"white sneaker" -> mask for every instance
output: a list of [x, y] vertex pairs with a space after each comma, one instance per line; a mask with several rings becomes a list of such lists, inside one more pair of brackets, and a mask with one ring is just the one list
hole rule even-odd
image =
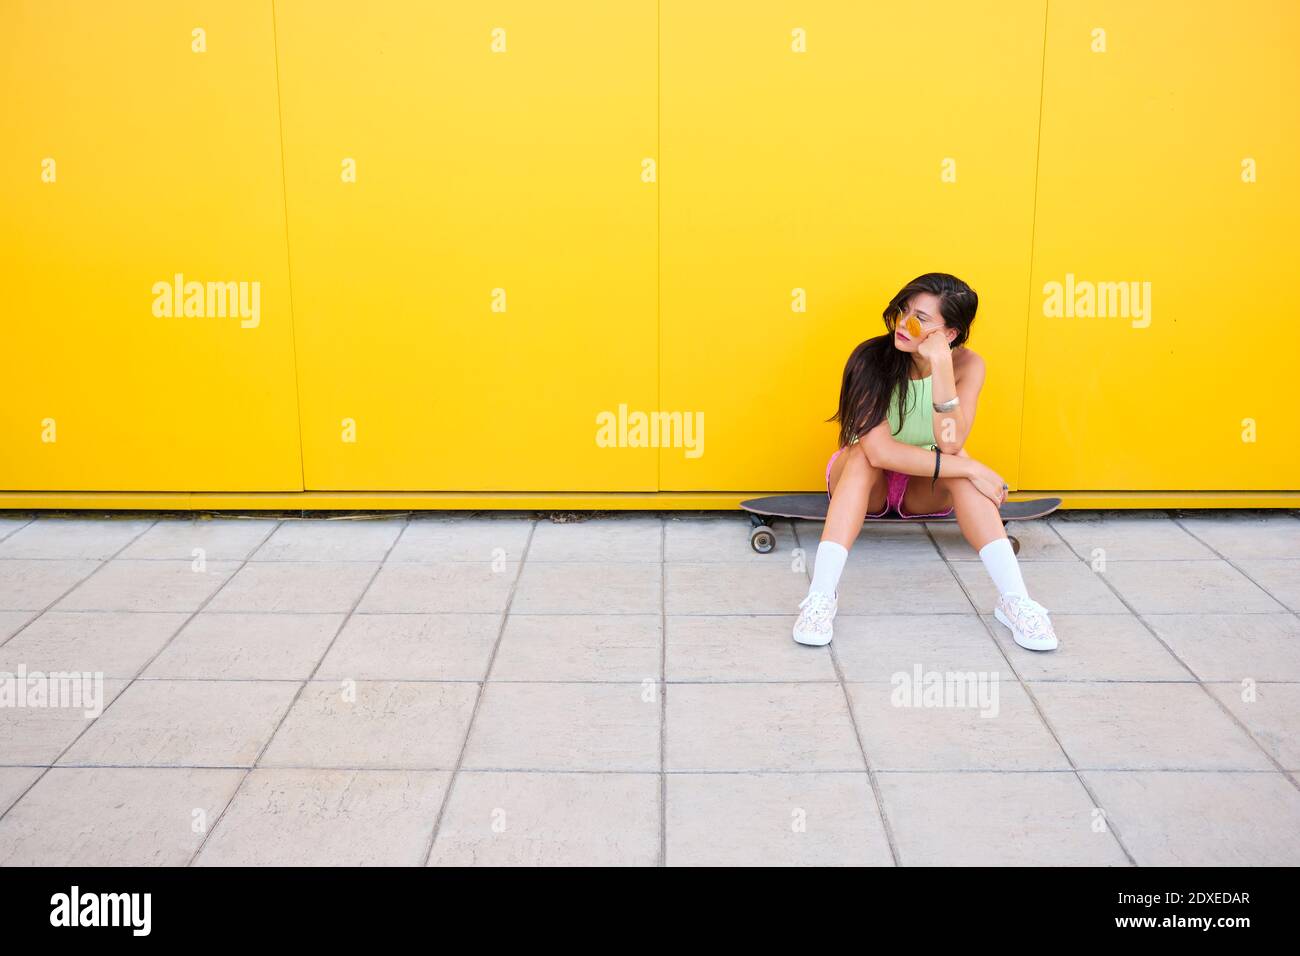
[[1057, 649], [1058, 642], [1046, 608], [1026, 596], [1016, 595], [1001, 595], [995, 607], [994, 615], [997, 620], [1009, 628], [1016, 643], [1029, 650], [1044, 651]]
[[837, 610], [837, 593], [829, 595], [819, 591], [811, 591], [800, 603], [801, 612], [793, 628], [793, 637], [796, 642], [807, 645], [822, 646], [831, 642], [833, 634], [832, 622]]

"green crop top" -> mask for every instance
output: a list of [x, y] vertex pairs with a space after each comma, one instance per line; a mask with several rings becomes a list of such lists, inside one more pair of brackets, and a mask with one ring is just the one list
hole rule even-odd
[[928, 448], [934, 444], [932, 386], [931, 376], [920, 379], [910, 379], [908, 383], [908, 396], [904, 412], [904, 419], [900, 431], [898, 417], [897, 391], [891, 399], [888, 410], [888, 420], [891, 432], [898, 442]]

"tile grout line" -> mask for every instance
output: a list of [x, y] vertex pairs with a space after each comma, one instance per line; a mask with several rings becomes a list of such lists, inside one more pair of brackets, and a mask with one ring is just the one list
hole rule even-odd
[[[857, 741], [877, 813], [880, 819], [893, 865], [897, 867], [903, 866], [894, 830], [889, 818], [876, 772], [868, 755], [858, 723], [851, 696], [844, 678], [842, 666], [838, 657], [833, 639], [828, 646], [828, 655], [845, 703], [854, 736]], [[803, 549], [805, 554], [804, 573], [810, 584], [812, 580], [812, 569], [810, 565], [815, 562], [815, 550], [813, 562], [807, 561], [807, 549]], [[791, 521], [791, 527], [797, 549], [802, 547], [799, 532], [799, 523]]]
[[659, 692], [660, 714], [659, 753], [660, 760], [659, 787], [659, 853], [658, 866], [667, 867], [667, 703], [668, 687], [666, 667], [667, 629], [666, 596], [667, 592], [666, 519], [660, 512], [660, 629], [660, 681]]
[[[559, 610], [518, 612], [518, 617], [657, 617], [656, 612], [582, 611]], [[47, 610], [62, 614], [117, 614], [150, 615], [187, 613], [183, 611], [125, 610], [118, 608], [35, 609], [31, 608], [15, 608], [12, 613], [44, 614]], [[970, 610], [952, 611], [927, 611], [844, 612], [836, 616], [869, 619], [891, 617], [970, 617]], [[442, 611], [357, 611], [357, 617], [409, 616], [495, 616], [496, 612]], [[289, 617], [344, 613], [340, 611], [259, 611], [207, 609], [205, 615], [231, 616], [252, 614]], [[789, 611], [755, 611], [689, 612], [669, 616], [678, 617], [758, 617], [773, 618], [789, 616]], [[1278, 610], [1205, 613], [1205, 617], [1244, 616], [1262, 616], [1293, 613], [1285, 608]], [[1125, 617], [1131, 612], [1129, 611], [1061, 612], [1060, 616]], [[1153, 618], [1187, 616], [1187, 612], [1147, 612], [1146, 616]], [[385, 564], [389, 569], [403, 565]], [[379, 562], [365, 562], [373, 565]]]
[[[77, 769], [114, 769], [147, 771], [162, 770], [249, 770], [245, 764], [201, 764], [71, 763], [52, 768], [39, 764], [0, 764], [0, 769], [15, 770]], [[319, 771], [396, 774], [401, 773], [452, 773], [453, 767], [436, 765], [396, 766], [344, 764], [278, 764], [273, 767], [255, 768], [276, 771]], [[791, 770], [772, 767], [740, 769], [714, 769], [699, 767], [668, 771], [667, 776], [731, 776], [776, 775], [796, 776], [821, 775], [864, 776], [862, 769]], [[562, 769], [526, 766], [499, 766], [472, 769], [475, 774], [515, 774], [549, 776], [621, 776], [644, 777], [653, 774], [641, 769]], [[901, 774], [942, 776], [967, 774], [992, 776], [1074, 774], [1070, 768], [1004, 770], [985, 768], [913, 768], [884, 769], [877, 772], [889, 775]], [[1156, 770], [1150, 768], [1088, 767], [1083, 772], [1276, 776], [1278, 772], [1272, 768], [1256, 769], [1205, 769], [1175, 768]]]
[[[290, 676], [268, 677], [184, 676], [121, 676], [105, 674], [104, 680], [130, 681], [142, 683], [175, 683], [276, 684], [291, 683], [326, 684], [336, 683], [335, 678], [313, 678], [309, 680]], [[781, 685], [835, 685], [840, 682], [837, 677], [808, 679], [771, 678], [670, 680], [665, 682], [668, 687], [748, 686]], [[1033, 678], [1032, 683], [1039, 684], [1075, 685], [1080, 684], [1117, 685], [1150, 683], [1174, 685], [1202, 684], [1236, 686], [1238, 681], [1229, 679], [1207, 681], [1135, 678], [1131, 679], [1097, 679]], [[644, 686], [644, 679], [530, 679], [494, 679], [493, 684], [501, 686], [515, 685], [528, 686], [563, 685], [594, 686]], [[403, 685], [440, 684], [478, 684], [480, 680], [472, 678], [420, 678], [364, 677], [360, 682]], [[854, 685], [891, 685], [891, 680], [878, 678], [845, 681]], [[1267, 684], [1288, 686], [1300, 684], [1300, 679], [1290, 680], [1266, 680]], [[959, 617], [973, 621], [974, 615], [966, 614]], [[329, 616], [345, 615], [342, 610]], [[837, 614], [837, 620], [847, 616]]]
[[[1076, 779], [1095, 809], [1101, 809], [1106, 823], [1106, 829], [1131, 865], [1139, 865], [1110, 819], [1100, 801], [1082, 774], [1028, 683], [1014, 665], [1006, 649], [998, 640], [992, 626], [980, 611], [964, 580], [954, 571], [946, 554], [943, 559], [951, 575], [955, 579], [995, 647], [1005, 660], [1009, 669], [1034, 709], [1043, 725], [1068, 763]], [[926, 523], [925, 530], [933, 539], [933, 530]], [[1052, 528], [1054, 534], [1063, 541], [1056, 529]]]
[[[323, 685], [337, 683], [335, 678], [314, 678], [309, 681], [297, 677], [285, 676], [264, 678], [189, 676], [138, 677], [105, 675], [106, 681], [170, 684], [201, 683], [218, 684], [269, 684], [302, 683]], [[666, 682], [669, 687], [763, 686], [806, 686], [839, 685], [840, 679], [832, 677], [813, 679], [759, 679], [675, 680]], [[1193, 680], [1101, 679], [1029, 679], [1032, 683], [1068, 686], [1079, 685], [1113, 685], [1156, 684], [1180, 686], [1202, 683], [1218, 686], [1237, 686], [1237, 680], [1223, 680], [1200, 682]], [[555, 686], [618, 687], [644, 686], [645, 680], [494, 679], [493, 684], [500, 686]], [[470, 678], [441, 679], [433, 678], [409, 679], [382, 677], [366, 677], [359, 680], [363, 683], [402, 685], [448, 684], [479, 684], [481, 680]], [[889, 686], [893, 681], [877, 678], [845, 680], [847, 684], [866, 686]], [[1300, 680], [1266, 680], [1267, 685], [1300, 686]], [[964, 619], [973, 621], [974, 615], [965, 615]]]
[[[585, 560], [536, 559], [536, 565], [558, 567], [595, 564], [628, 568], [649, 566], [658, 563], [642, 559], [611, 559], [596, 562]], [[299, 558], [261, 558], [252, 562], [261, 565], [291, 564], [302, 565], [352, 564], [361, 565], [376, 563], [372, 558], [324, 558], [315, 560]], [[1218, 558], [1149, 558], [1112, 558], [1108, 563], [1120, 565], [1134, 563], [1217, 564]], [[394, 566], [451, 565], [476, 565], [491, 564], [492, 560], [454, 559], [442, 560], [399, 559], [387, 562]], [[719, 567], [750, 568], [754, 563], [747, 561], [713, 561], [679, 560], [668, 563], [684, 566], [705, 569]], [[0, 566], [6, 563], [54, 563], [72, 560], [101, 560], [93, 558], [39, 557], [17, 557], [0, 555]], [[189, 559], [169, 557], [124, 557], [119, 560], [143, 564], [156, 563], [161, 564], [182, 562]], [[930, 561], [929, 556], [899, 555], [889, 559], [899, 564], [923, 564]], [[1074, 558], [1041, 558], [1032, 563], [1040, 565], [1073, 564]], [[978, 557], [950, 559], [956, 564], [978, 564]]]
[[540, 520], [535, 513], [530, 520], [529, 532], [524, 544], [504, 605], [500, 613], [500, 624], [467, 723], [463, 739], [436, 814], [424, 856], [422, 866], [426, 869], [430, 864], [442, 823], [452, 798], [456, 784], [461, 772], [470, 739], [490, 678], [509, 619], [511, 606], [517, 591], [537, 527]]
[[[238, 796], [286, 721], [314, 676], [342, 633], [356, 608], [365, 597], [384, 565], [384, 561], [405, 532], [409, 519], [409, 515], [367, 582], [358, 595], [350, 610], [343, 616], [330, 641], [324, 648], [310, 674], [305, 679], [296, 682], [299, 686], [270, 733], [250, 764], [244, 768], [245, 772], [187, 862], [186, 867], [193, 866]], [[238, 570], [218, 590], [217, 594], [250, 563], [253, 555], [285, 524], [278, 519], [270, 532], [253, 550]], [[216, 597], [215, 593], [209, 600]]]
[[[63, 614], [128, 614], [141, 616], [187, 613], [183, 611], [110, 608], [12, 608], [8, 612], [41, 614], [48, 610]], [[658, 617], [655, 611], [584, 611], [570, 610], [544, 611], [514, 612], [517, 617]], [[843, 612], [837, 616], [860, 618], [904, 617], [969, 617], [970, 610], [951, 611], [938, 610], [910, 611], [894, 610], [885, 612]], [[403, 616], [494, 616], [500, 612], [446, 611], [357, 610], [356, 615], [362, 617]], [[203, 612], [207, 615], [236, 615], [285, 616], [289, 617], [336, 614], [343, 611], [329, 611], [218, 609], [209, 608]], [[674, 617], [775, 617], [788, 616], [789, 612], [756, 610], [740, 611], [731, 610], [718, 612], [692, 611], [670, 615]], [[1261, 616], [1293, 613], [1285, 608], [1280, 610], [1205, 612], [1200, 616], [1212, 617]], [[1124, 609], [1116, 611], [1060, 612], [1060, 616], [1125, 617], [1131, 613]], [[1186, 611], [1144, 612], [1152, 618], [1189, 616]], [[389, 568], [406, 567], [392, 562], [384, 564]], [[264, 562], [250, 562], [255, 566], [266, 566]], [[370, 561], [363, 564], [375, 565], [380, 562]], [[1047, 562], [1032, 562], [1033, 567]], [[974, 562], [952, 562], [957, 565]]]

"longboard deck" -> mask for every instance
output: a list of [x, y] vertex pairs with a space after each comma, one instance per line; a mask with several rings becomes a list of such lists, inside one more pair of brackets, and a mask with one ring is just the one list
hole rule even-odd
[[[741, 508], [750, 513], [751, 528], [750, 543], [754, 551], [765, 554], [775, 550], [776, 538], [770, 522], [772, 518], [823, 520], [827, 517], [829, 497], [822, 494], [793, 494], [748, 499], [740, 503]], [[1010, 521], [1041, 518], [1057, 510], [1063, 501], [1058, 498], [1042, 498], [1024, 501], [1008, 502], [1001, 505], [1000, 514], [1004, 525]], [[865, 518], [863, 523], [955, 522], [955, 516], [935, 518], [904, 518], [894, 513], [876, 518]], [[1007, 536], [1016, 554], [1020, 549], [1020, 543], [1014, 535]]]
[[[830, 500], [825, 494], [791, 494], [748, 499], [740, 503], [741, 508], [755, 515], [796, 519], [825, 520]], [[1057, 510], [1063, 501], [1059, 498], [1042, 498], [1022, 501], [1005, 502], [999, 510], [1003, 521], [1026, 520], [1041, 518]], [[865, 519], [865, 523], [880, 522], [956, 521], [955, 516], [936, 518], [905, 518], [892, 513], [882, 517]]]

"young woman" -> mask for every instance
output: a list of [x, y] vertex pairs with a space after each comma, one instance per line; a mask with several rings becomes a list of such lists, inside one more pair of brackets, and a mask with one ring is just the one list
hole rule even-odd
[[840, 422], [839, 448], [827, 462], [828, 517], [815, 559], [813, 580], [794, 628], [793, 638], [802, 644], [825, 645], [832, 639], [838, 579], [865, 517], [880, 517], [891, 509], [904, 518], [944, 517], [954, 512], [964, 537], [978, 554], [1000, 594], [993, 613], [1023, 648], [1048, 651], [1059, 645], [1046, 609], [1028, 596], [1017, 561], [998, 514], [1009, 488], [1000, 475], [964, 452], [985, 375], [985, 361], [965, 346], [977, 308], [977, 294], [965, 283], [950, 274], [931, 273], [917, 277], [900, 290], [883, 313], [887, 334], [866, 340], [856, 347], [845, 366], [837, 414], [831, 420]]

